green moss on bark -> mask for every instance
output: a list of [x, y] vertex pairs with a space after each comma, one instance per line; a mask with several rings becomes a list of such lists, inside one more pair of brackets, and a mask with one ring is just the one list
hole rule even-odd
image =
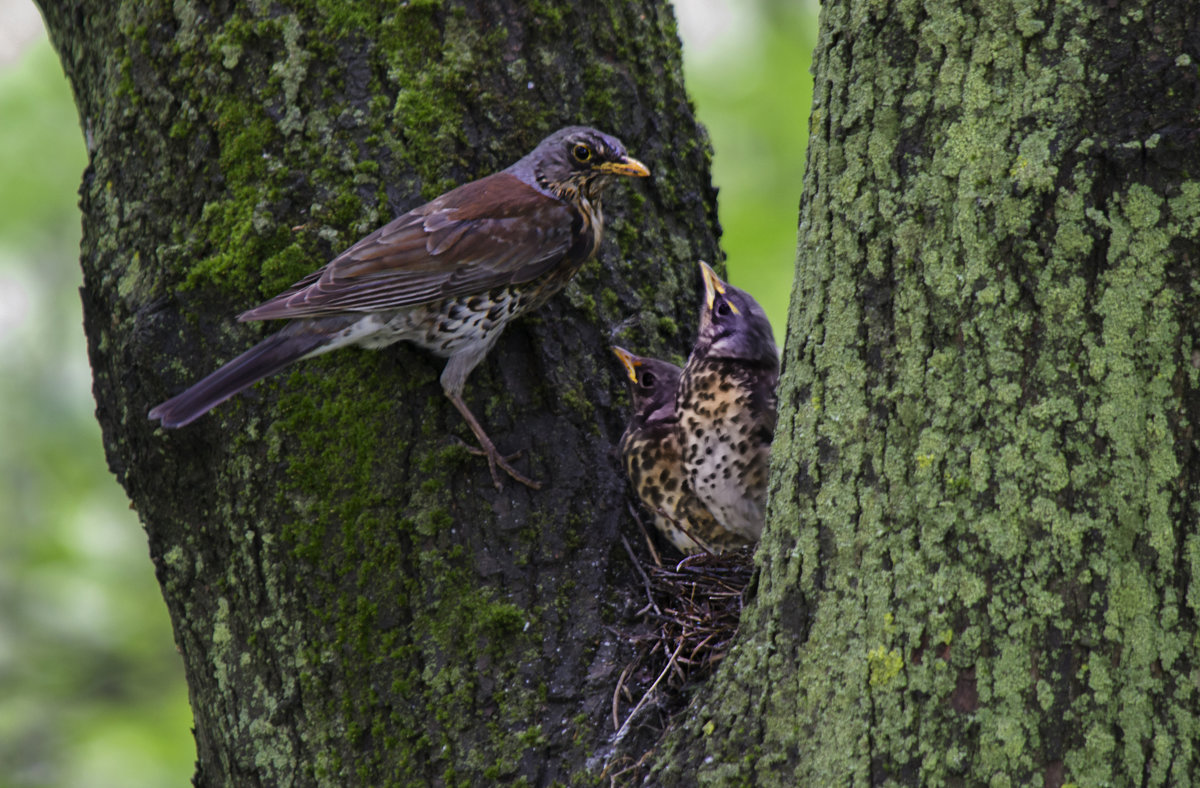
[[[625, 414], [612, 406], [624, 389], [606, 350], [614, 326], [627, 326], [646, 352], [681, 353], [688, 339], [674, 327], [693, 323], [694, 259], [716, 257], [715, 208], [705, 145], [682, 90], [678, 46], [669, 9], [655, 4], [505, 9], [505, 22], [473, 3], [247, 3], [217, 10], [183, 2], [89, 7], [47, 3], [46, 15], [92, 138], [92, 164], [83, 190], [85, 306], [98, 403], [109, 459], [143, 517], [187, 669], [196, 717], [199, 784], [588, 783], [584, 760], [605, 737], [606, 666], [599, 645], [622, 598], [628, 567], [609, 565], [610, 546], [626, 506], [624, 485], [610, 451]], [[524, 450], [523, 464], [548, 487], [537, 496], [516, 485], [494, 491], [484, 463], [454, 442], [471, 436], [440, 390], [440, 362], [409, 348], [330, 354], [256, 386], [184, 430], [157, 430], [144, 416], [150, 407], [249, 346], [271, 328], [234, 323], [236, 313], [278, 292], [393, 216], [454, 185], [504, 167], [558, 126], [581, 122], [616, 133], [657, 172], [651, 183], [619, 185], [605, 200], [610, 231], [600, 257], [534, 319], [512, 327], [467, 386], [467, 398], [503, 450]], [[635, 285], [648, 277], [659, 285], [645, 300]]]
[[1091, 784], [1131, 782], [1168, 786], [1196, 768], [1195, 738], [1200, 731], [1188, 647], [1197, 640], [1188, 549], [1197, 528], [1190, 430], [1198, 407], [1194, 347], [1195, 149], [1181, 132], [1160, 137], [1158, 130], [1191, 116], [1185, 97], [1200, 93], [1195, 71], [1175, 64], [1185, 13], [1106, 11], [1081, 3], [894, 6], [852, 2], [824, 6], [797, 272], [789, 326], [762, 575], [738, 645], [663, 757], [659, 778], [666, 784]]

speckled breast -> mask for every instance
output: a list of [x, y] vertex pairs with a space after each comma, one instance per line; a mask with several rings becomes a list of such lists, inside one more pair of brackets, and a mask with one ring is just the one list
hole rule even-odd
[[679, 400], [680, 430], [684, 451], [684, 462], [692, 488], [724, 527], [749, 539], [757, 540], [762, 532], [765, 503], [766, 478], [771, 438], [753, 409], [753, 390], [739, 367], [706, 361], [685, 377]]

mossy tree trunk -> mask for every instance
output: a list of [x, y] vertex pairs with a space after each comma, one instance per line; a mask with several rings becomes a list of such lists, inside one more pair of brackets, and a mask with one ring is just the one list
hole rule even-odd
[[[612, 732], [606, 724], [619, 648], [605, 628], [636, 583], [615, 534], [628, 504], [612, 448], [623, 426], [623, 383], [606, 346], [614, 337], [643, 352], [679, 357], [687, 352], [698, 298], [695, 260], [718, 255], [708, 149], [684, 93], [673, 16], [664, 2], [220, 2], [125, 0], [110, 4], [40, 1], [75, 92], [91, 156], [82, 190], [85, 323], [108, 459], [142, 518], [186, 667], [195, 717], [199, 785], [352, 785], [570, 780]], [[472, 437], [438, 386], [441, 362], [403, 345], [378, 352], [343, 351], [299, 365], [186, 428], [164, 433], [146, 419], [146, 410], [252, 344], [268, 329], [233, 322], [233, 315], [286, 287], [386, 220], [457, 184], [507, 166], [552, 130], [583, 122], [618, 135], [655, 173], [651, 182], [619, 183], [605, 199], [609, 232], [599, 255], [553, 303], [511, 328], [468, 383], [467, 398], [502, 450], [524, 452], [520, 466], [546, 485], [539, 493], [511, 483], [497, 493], [484, 463], [454, 442]]]
[[743, 618], [743, 638], [677, 730], [658, 765], [665, 784], [842, 785], [1186, 785], [1200, 780], [1200, 585], [1200, 461], [1195, 427], [1200, 421], [1200, 5], [1185, 2], [880, 4], [851, 0], [825, 3], [815, 61], [815, 95], [766, 534], [755, 600]]

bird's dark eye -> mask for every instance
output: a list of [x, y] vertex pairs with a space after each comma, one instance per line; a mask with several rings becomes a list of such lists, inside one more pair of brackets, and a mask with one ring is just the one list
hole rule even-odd
[[655, 384], [656, 380], [656, 376], [651, 372], [647, 371], [642, 373], [642, 385], [646, 387], [651, 387]]
[[586, 144], [576, 144], [572, 151], [574, 158], [581, 163], [586, 163], [592, 158], [592, 150]]
[[715, 306], [715, 312], [718, 317], [725, 317], [731, 314], [731, 309], [729, 304], [724, 300], [720, 300]]

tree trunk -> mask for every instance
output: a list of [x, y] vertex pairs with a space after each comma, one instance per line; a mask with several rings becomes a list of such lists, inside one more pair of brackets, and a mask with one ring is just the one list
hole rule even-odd
[[[282, 4], [40, 1], [77, 99], [91, 157], [82, 190], [85, 323], [108, 459], [143, 520], [185, 664], [195, 717], [199, 785], [352, 785], [586, 781], [585, 760], [605, 743], [620, 646], [606, 629], [637, 584], [616, 535], [628, 501], [613, 449], [624, 423], [624, 386], [608, 342], [680, 359], [690, 345], [699, 295], [695, 259], [718, 256], [708, 147], [683, 90], [674, 20], [666, 2], [499, 2]], [[232, 316], [283, 289], [374, 228], [456, 184], [504, 168], [557, 127], [584, 122], [619, 136], [655, 173], [650, 183], [619, 183], [606, 194], [607, 236], [598, 258], [546, 307], [510, 328], [467, 384], [467, 399], [503, 451], [522, 451], [518, 465], [546, 485], [537, 493], [513, 483], [496, 492], [484, 461], [457, 445], [472, 436], [440, 390], [441, 361], [404, 345], [378, 352], [342, 351], [297, 365], [177, 432], [157, 430], [146, 411], [246, 348], [269, 330], [235, 322]]]
[[1142, 1], [1117, 3], [824, 4], [815, 68], [816, 84], [770, 501], [755, 600], [742, 618], [742, 639], [665, 747], [656, 780], [669, 785], [1186, 785], [1200, 778], [1200, 699], [1196, 681], [1200, 587], [1200, 469], [1194, 425], [1200, 422], [1200, 299], [1196, 284], [1200, 259], [1200, 5]]

